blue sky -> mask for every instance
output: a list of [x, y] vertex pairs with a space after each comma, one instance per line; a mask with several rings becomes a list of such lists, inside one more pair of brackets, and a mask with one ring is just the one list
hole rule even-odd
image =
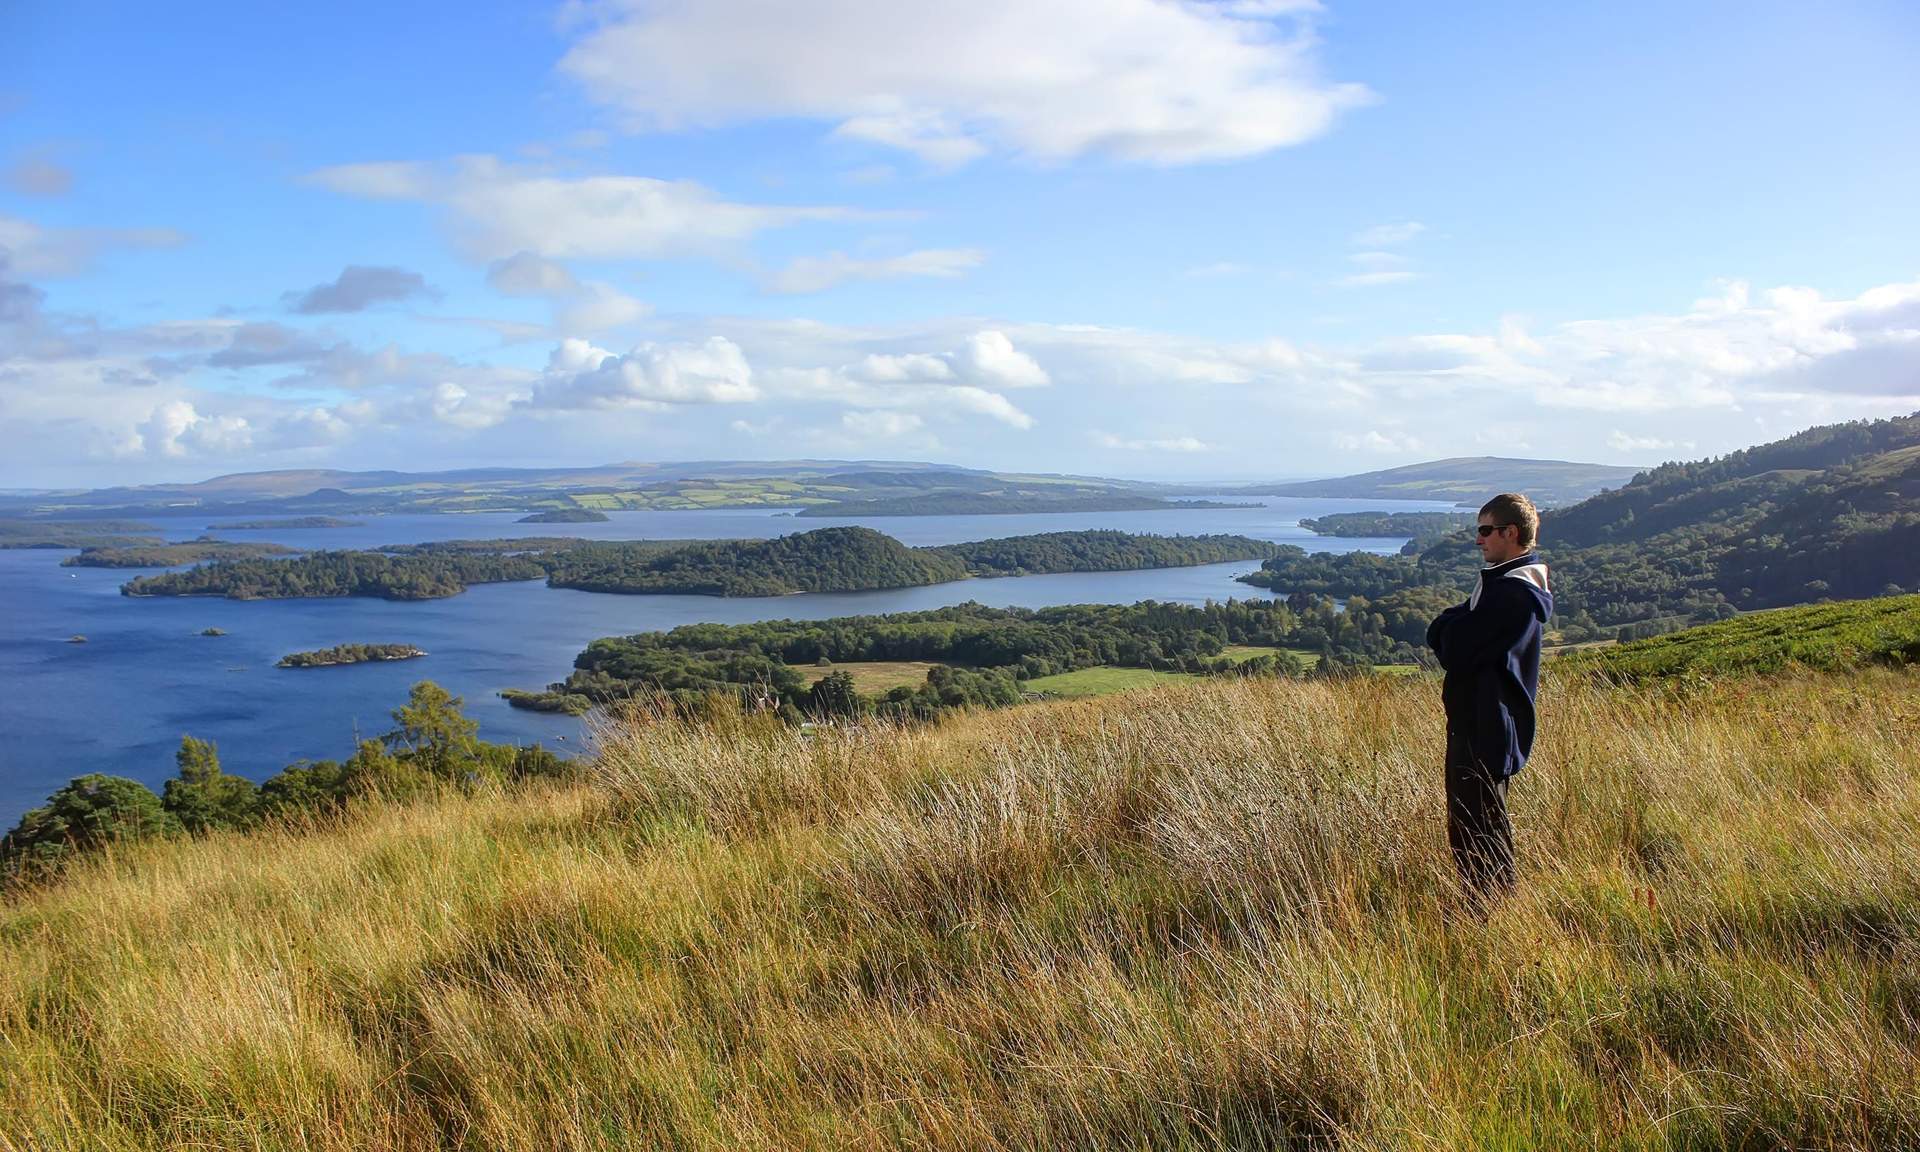
[[1638, 463], [1722, 452], [1819, 422], [1920, 409], [1920, 126], [1920, 13], [1899, 3], [1482, 5], [1123, 0], [676, 2], [502, 6], [13, 4], [0, 10], [0, 487], [141, 483], [263, 468], [539, 465], [630, 459], [881, 458], [1129, 476], [1226, 479], [1355, 471], [1450, 455], [1497, 454]]

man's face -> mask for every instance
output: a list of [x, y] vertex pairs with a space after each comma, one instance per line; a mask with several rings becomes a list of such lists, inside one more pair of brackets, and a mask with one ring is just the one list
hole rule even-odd
[[[1502, 563], [1523, 553], [1517, 542], [1518, 528], [1511, 525], [1496, 525], [1492, 514], [1482, 513], [1478, 518], [1479, 529], [1476, 533], [1476, 543], [1486, 564], [1492, 565]], [[1483, 531], [1488, 527], [1493, 527], [1491, 533]]]

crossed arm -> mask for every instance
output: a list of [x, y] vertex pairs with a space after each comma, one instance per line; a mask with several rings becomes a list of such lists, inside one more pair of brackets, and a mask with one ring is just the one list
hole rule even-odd
[[1483, 589], [1479, 605], [1471, 609], [1466, 602], [1445, 609], [1429, 626], [1427, 643], [1435, 652], [1443, 669], [1450, 671], [1464, 671], [1491, 664], [1498, 664], [1526, 632], [1533, 611], [1523, 590], [1509, 587], [1505, 579], [1494, 579]]

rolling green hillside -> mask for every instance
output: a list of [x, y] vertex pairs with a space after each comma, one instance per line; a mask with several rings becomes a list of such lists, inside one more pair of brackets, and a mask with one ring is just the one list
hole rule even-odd
[[1749, 614], [1733, 619], [1620, 645], [1579, 651], [1559, 658], [1563, 671], [1592, 670], [1619, 681], [1776, 671], [1792, 666], [1831, 671], [1873, 664], [1920, 665], [1920, 596], [1911, 595], [1792, 607]]

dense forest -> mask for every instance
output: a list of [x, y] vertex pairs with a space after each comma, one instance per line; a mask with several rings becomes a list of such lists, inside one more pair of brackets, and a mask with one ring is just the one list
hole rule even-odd
[[62, 559], [61, 566], [115, 568], [169, 567], [213, 561], [229, 561], [293, 555], [297, 550], [274, 543], [236, 543], [203, 538], [186, 543], [84, 548], [79, 554]]
[[185, 736], [176, 754], [177, 773], [159, 795], [133, 779], [101, 774], [78, 776], [30, 811], [0, 841], [0, 889], [52, 878], [76, 857], [129, 840], [246, 829], [274, 820], [298, 819], [337, 812], [360, 798], [404, 799], [442, 787], [462, 789], [568, 776], [575, 765], [538, 745], [519, 746], [479, 741], [477, 723], [462, 712], [463, 701], [429, 680], [412, 685], [407, 703], [391, 712], [396, 728], [379, 738], [363, 740], [346, 760], [300, 761], [260, 783], [224, 771], [214, 743]]
[[[1552, 570], [1557, 624], [1564, 639], [1638, 638], [1759, 608], [1893, 594], [1920, 588], [1920, 416], [1825, 426], [1719, 458], [1663, 465], [1581, 503], [1543, 513], [1540, 553]], [[1285, 549], [1244, 582], [1281, 591], [1305, 590], [1340, 597], [1423, 587], [1462, 593], [1471, 588], [1479, 560], [1470, 539], [1463, 533], [1418, 541], [1410, 556], [1311, 555]]]
[[409, 644], [343, 644], [324, 649], [293, 653], [283, 657], [276, 663], [279, 668], [302, 668], [323, 667], [370, 662], [412, 659], [429, 655], [424, 651]]
[[1011, 576], [1045, 573], [1114, 571], [1186, 566], [1265, 558], [1276, 554], [1277, 545], [1239, 535], [1163, 536], [1102, 530], [1032, 534], [920, 550], [943, 553], [959, 560], [975, 576]]
[[538, 579], [547, 574], [543, 565], [525, 557], [452, 553], [426, 553], [402, 556], [362, 551], [323, 551], [285, 560], [243, 560], [215, 562], [179, 572], [137, 578], [122, 586], [122, 593], [131, 596], [219, 595], [235, 599], [365, 596], [396, 600], [420, 600], [454, 595], [475, 583]]
[[[526, 536], [521, 537], [458, 539], [411, 544], [393, 544], [381, 546], [374, 551], [400, 556], [448, 554], [489, 555], [535, 554], [575, 547], [608, 546], [604, 543], [580, 537], [550, 536]], [[617, 542], [621, 547], [635, 548], [645, 546], [662, 552], [692, 542], [675, 540], [671, 541], [633, 541]]]
[[554, 537], [460, 540], [384, 547], [376, 551], [318, 552], [287, 561], [226, 561], [131, 582], [122, 589], [129, 595], [224, 595], [236, 598], [360, 596], [413, 599], [452, 595], [473, 583], [547, 577], [551, 586], [601, 592], [754, 596], [869, 590], [925, 585], [966, 578], [1061, 572], [1114, 571], [1258, 559], [1275, 554], [1274, 545], [1242, 536], [1155, 536], [1106, 531], [1048, 533], [947, 546], [911, 548], [868, 527], [832, 527], [765, 540], [673, 540], [604, 542]]
[[1474, 511], [1456, 512], [1359, 512], [1337, 513], [1315, 518], [1302, 519], [1299, 523], [1318, 535], [1341, 538], [1409, 537], [1411, 543], [1424, 539], [1431, 542], [1449, 533], [1469, 531], [1477, 520]]
[[765, 540], [683, 542], [665, 551], [655, 544], [599, 544], [577, 547], [551, 559], [553, 586], [608, 592], [763, 596], [805, 591], [851, 591], [923, 585], [976, 576], [1007, 576], [1067, 572], [1116, 571], [1258, 559], [1275, 553], [1272, 544], [1241, 536], [1154, 536], [1104, 530], [1039, 534], [942, 546], [910, 548], [871, 528], [839, 526]]
[[925, 550], [911, 548], [869, 528], [840, 526], [771, 539], [694, 542], [663, 553], [636, 552], [617, 545], [571, 549], [555, 557], [550, 583], [556, 587], [623, 593], [667, 593], [724, 596], [771, 596], [803, 591], [855, 591], [924, 585], [962, 578], [967, 574], [961, 561]]
[[1272, 657], [1240, 662], [1221, 656], [1227, 645], [1269, 646], [1318, 653], [1321, 672], [1368, 671], [1375, 662], [1422, 663], [1427, 659], [1420, 645], [1429, 619], [1444, 605], [1422, 591], [1380, 601], [1354, 600], [1343, 611], [1328, 598], [1299, 594], [1284, 600], [1237, 600], [1196, 607], [1145, 601], [1130, 605], [1079, 605], [1038, 609], [984, 607], [974, 602], [930, 611], [806, 621], [784, 620], [738, 625], [698, 624], [663, 632], [596, 640], [575, 660], [575, 672], [543, 693], [503, 693], [515, 706], [572, 712], [646, 693], [665, 693], [689, 705], [714, 692], [737, 693], [749, 706], [774, 707], [800, 715], [823, 711], [820, 685], [808, 686], [799, 666], [880, 661], [922, 661], [954, 666], [939, 675], [931, 695], [922, 687], [897, 688], [880, 697], [856, 701], [857, 707], [919, 715], [962, 704], [993, 704], [1018, 699], [1020, 681], [1102, 665], [1241, 675], [1292, 671]]
[[59, 521], [30, 518], [0, 518], [0, 549], [62, 549], [148, 546], [164, 544], [164, 538], [157, 534], [160, 530], [149, 524], [123, 520]]

